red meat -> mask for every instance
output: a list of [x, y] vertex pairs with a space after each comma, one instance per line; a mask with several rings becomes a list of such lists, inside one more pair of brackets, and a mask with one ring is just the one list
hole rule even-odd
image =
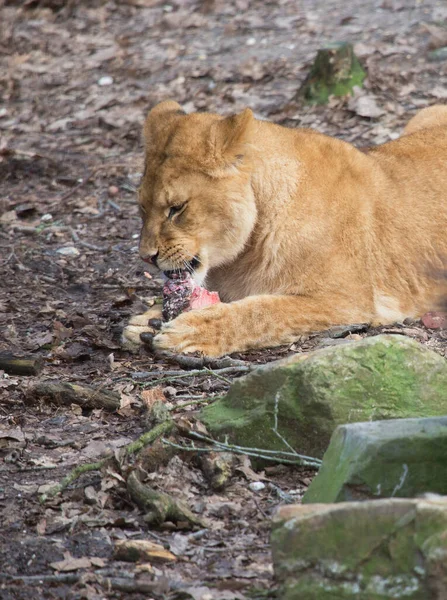
[[164, 321], [168, 321], [173, 319], [183, 312], [191, 310], [198, 309], [220, 302], [219, 296], [217, 292], [210, 292], [204, 288], [195, 284], [189, 273], [185, 271], [175, 273], [171, 273], [170, 276], [166, 281], [163, 288], [163, 301], [162, 316]]

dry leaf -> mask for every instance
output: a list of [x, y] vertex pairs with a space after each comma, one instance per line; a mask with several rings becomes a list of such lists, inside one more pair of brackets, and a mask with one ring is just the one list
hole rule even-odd
[[163, 402], [167, 401], [166, 397], [161, 386], [156, 386], [156, 387], [142, 391], [140, 395], [144, 406], [146, 410], [150, 411], [155, 402], [159, 401]]
[[376, 118], [385, 113], [377, 104], [375, 97], [371, 95], [363, 95], [357, 94], [349, 100], [348, 104], [348, 108], [357, 114], [362, 117], [369, 118]]
[[88, 568], [92, 566], [91, 560], [86, 557], [79, 558], [75, 558], [68, 552], [64, 552], [64, 560], [59, 561], [50, 563], [50, 567], [58, 571], [65, 572], [74, 571], [79, 569]]
[[172, 562], [176, 561], [176, 557], [162, 546], [153, 542], [146, 540], [121, 540], [116, 542], [114, 552], [114, 559], [130, 562], [144, 561], [153, 562]]

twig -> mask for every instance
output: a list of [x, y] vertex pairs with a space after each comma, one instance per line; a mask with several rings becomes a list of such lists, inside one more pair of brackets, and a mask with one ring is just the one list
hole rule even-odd
[[173, 421], [170, 419], [161, 423], [149, 431], [145, 433], [136, 440], [124, 448], [125, 455], [130, 455], [139, 452], [143, 448], [154, 441], [159, 437], [170, 432], [173, 429], [174, 425]]
[[[110, 460], [110, 456], [105, 458], [95, 463], [89, 463], [80, 465], [71, 471], [67, 476], [62, 479], [60, 483], [52, 487], [47, 493], [40, 496], [40, 502], [43, 503], [60, 493], [83, 474], [87, 472], [98, 471]], [[160, 424], [144, 434], [134, 442], [123, 448], [123, 456], [131, 455], [137, 452], [147, 445], [153, 442], [160, 436], [170, 432], [173, 427], [173, 422], [169, 420]]]
[[[130, 593], [135, 592], [152, 594], [160, 589], [160, 583], [156, 581], [138, 580], [131, 577], [104, 577], [97, 573], [93, 573], [91, 581], [100, 585], [106, 590], [111, 589]], [[63, 573], [51, 575], [46, 575], [16, 576], [0, 573], [0, 580], [5, 580], [11, 583], [33, 584], [46, 583], [56, 583], [73, 584], [82, 581], [86, 581], [86, 573], [77, 574], [69, 573]]]
[[110, 168], [129, 168], [129, 165], [124, 163], [109, 163], [107, 164], [99, 165], [91, 169], [87, 174], [78, 184], [63, 195], [59, 198], [59, 202], [65, 201], [80, 189], [99, 171], [103, 169]]
[[[177, 371], [167, 371], [147, 372], [143, 375], [146, 377], [157, 377], [162, 374], [164, 377], [143, 384], [144, 387], [153, 385], [157, 385], [162, 382], [189, 377], [202, 376], [210, 375], [223, 380], [230, 385], [233, 382], [227, 378], [222, 376], [223, 374], [232, 373], [245, 373], [250, 371], [252, 367], [246, 366], [234, 366], [215, 370], [207, 368], [200, 369], [181, 372]], [[133, 373], [131, 378], [141, 379], [142, 377], [137, 373]]]
[[28, 576], [12, 575], [5, 573], [0, 573], [0, 580], [5, 580], [13, 583], [17, 583], [32, 584], [43, 582], [52, 583], [65, 583], [69, 584], [78, 582], [81, 578], [81, 574], [64, 573], [49, 575], [34, 575]]
[[274, 427], [271, 429], [290, 451], [297, 456], [299, 456], [295, 450], [283, 436], [279, 433], [278, 428], [278, 424], [279, 402], [279, 396], [280, 392], [278, 391], [275, 396], [274, 415]]
[[182, 367], [188, 369], [202, 369], [205, 367], [215, 370], [231, 367], [238, 367], [245, 366], [252, 370], [255, 366], [245, 361], [233, 359], [230, 357], [226, 357], [218, 359], [212, 359], [204, 357], [198, 357], [181, 354], [175, 354], [163, 351], [165, 352], [157, 352], [156, 357], [164, 358], [171, 363], [177, 364]]
[[74, 241], [78, 244], [89, 249], [97, 251], [106, 251], [110, 248], [106, 246], [98, 246], [84, 241], [79, 238], [79, 236], [76, 231], [71, 228], [70, 227], [70, 232]]
[[274, 450], [253, 448], [240, 446], [226, 443], [218, 441], [203, 435], [195, 431], [191, 431], [187, 434], [191, 437], [203, 440], [214, 444], [227, 450], [231, 448], [232, 449], [238, 449], [242, 451], [248, 450], [251, 451], [261, 452], [264, 454], [276, 455], [281, 454], [285, 456], [296, 457], [300, 459], [300, 460], [309, 461], [318, 465], [318, 467], [321, 466], [322, 462], [320, 459], [299, 454], [295, 451], [291, 452], [279, 451]]
[[211, 444], [213, 448], [198, 448], [193, 445], [189, 446], [174, 445], [174, 443], [163, 438], [162, 442], [166, 444], [181, 448], [183, 450], [201, 452], [211, 451], [220, 452], [229, 452], [262, 458], [267, 460], [289, 464], [302, 465], [318, 469], [323, 462], [319, 459], [299, 454], [294, 451], [290, 452], [272, 450], [247, 447], [221, 442], [219, 441], [194, 431], [188, 431], [187, 436]]
[[[180, 409], [182, 409], [189, 406], [201, 403], [209, 403], [217, 399], [218, 398], [199, 397], [201, 398], [196, 398], [188, 402], [176, 405], [169, 409], [169, 411], [174, 411]], [[177, 397], [173, 398], [177, 400]]]
[[318, 469], [319, 465], [307, 463], [298, 459], [292, 459], [284, 458], [287, 454], [280, 451], [275, 451], [276, 455], [272, 455], [270, 450], [268, 455], [262, 454], [263, 450], [254, 449], [240, 448], [236, 446], [228, 445], [226, 448], [217, 446], [209, 448], [197, 447], [193, 444], [189, 446], [177, 444], [163, 438], [162, 441], [165, 444], [186, 452], [203, 453], [210, 453], [214, 452], [219, 453], [231, 452], [235, 454], [239, 454], [274, 462], [285, 464], [295, 465]]
[[43, 503], [52, 498], [61, 492], [77, 479], [83, 474], [88, 472], [100, 470], [107, 460], [109, 460], [109, 457], [95, 463], [89, 463], [80, 465], [74, 469], [56, 485], [51, 488], [48, 492], [41, 495], [39, 501]]
[[120, 206], [116, 203], [110, 199], [108, 199], [107, 202], [112, 208], [118, 212], [121, 212], [122, 210]]

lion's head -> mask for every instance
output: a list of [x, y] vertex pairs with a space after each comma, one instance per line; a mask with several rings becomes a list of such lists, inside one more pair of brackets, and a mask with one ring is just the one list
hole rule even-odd
[[209, 270], [231, 261], [241, 252], [249, 237], [256, 219], [256, 208], [251, 183], [251, 153], [250, 142], [256, 122], [249, 108], [238, 115], [225, 118], [207, 113], [186, 115], [176, 102], [164, 101], [149, 112], [144, 129], [146, 150], [145, 169], [138, 195], [143, 222], [140, 245], [140, 254], [143, 260], [151, 261], [164, 271], [188, 269], [198, 282], [202, 282]]

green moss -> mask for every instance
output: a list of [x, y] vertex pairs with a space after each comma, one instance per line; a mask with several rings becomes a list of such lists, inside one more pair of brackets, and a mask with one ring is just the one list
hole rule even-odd
[[446, 573], [445, 561], [447, 557], [447, 503], [440, 501], [438, 505], [426, 501], [404, 500], [387, 500], [377, 502], [347, 503], [322, 509], [316, 504], [313, 513], [299, 514], [284, 521], [276, 520], [273, 525], [272, 544], [275, 572], [278, 580], [283, 586], [283, 597], [290, 600], [335, 598], [363, 600], [400, 598], [426, 600], [432, 597], [430, 576], [439, 577]]
[[276, 417], [279, 432], [299, 453], [317, 457], [323, 456], [335, 427], [344, 423], [406, 417], [433, 416], [447, 413], [447, 363], [444, 358], [424, 348], [416, 342], [400, 336], [376, 336], [358, 342], [316, 351], [304, 357], [299, 356], [264, 367], [234, 382], [226, 397], [203, 409], [201, 418], [213, 434], [221, 437], [228, 435], [232, 442], [247, 446], [284, 451], [285, 445], [273, 431]]
[[428, 492], [447, 494], [446, 462], [447, 458], [447, 416], [427, 419], [402, 419], [378, 423], [364, 423], [339, 427], [333, 434], [330, 445], [324, 457], [322, 467], [303, 498], [303, 503], [348, 501], [368, 498], [413, 497]]
[[318, 52], [316, 59], [309, 74], [300, 90], [300, 94], [308, 104], [326, 104], [331, 95], [338, 96], [344, 96], [352, 93], [354, 86], [361, 87], [366, 74], [354, 53], [352, 45], [343, 42], [330, 44]]

